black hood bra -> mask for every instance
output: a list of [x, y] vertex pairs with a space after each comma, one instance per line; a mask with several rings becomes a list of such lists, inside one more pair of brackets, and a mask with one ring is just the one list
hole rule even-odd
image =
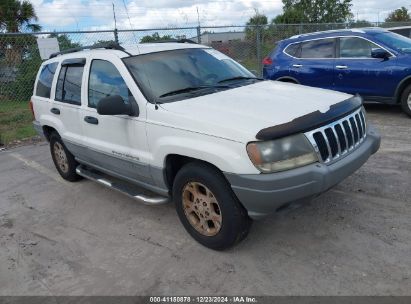
[[316, 111], [297, 118], [289, 122], [279, 125], [263, 129], [258, 132], [255, 139], [262, 140], [271, 140], [300, 133], [303, 133], [317, 128], [339, 119], [353, 112], [362, 106], [363, 102], [361, 97], [357, 95], [351, 98], [330, 106], [330, 108], [326, 113], [322, 113], [318, 110]]

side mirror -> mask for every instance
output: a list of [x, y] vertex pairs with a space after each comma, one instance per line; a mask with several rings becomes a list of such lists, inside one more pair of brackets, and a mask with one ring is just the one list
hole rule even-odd
[[126, 104], [121, 96], [117, 95], [106, 97], [105, 97], [98, 102], [97, 109], [97, 113], [101, 115], [133, 115], [134, 113], [132, 106], [130, 104]]
[[371, 53], [372, 58], [383, 59], [387, 59], [392, 55], [385, 50], [380, 48], [376, 48], [378, 49], [373, 49]]

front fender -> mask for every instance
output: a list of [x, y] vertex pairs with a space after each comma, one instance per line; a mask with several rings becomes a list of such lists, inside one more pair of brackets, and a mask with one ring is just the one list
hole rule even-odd
[[184, 130], [175, 129], [163, 126], [158, 126], [152, 125], [147, 132], [152, 159], [151, 165], [158, 168], [164, 168], [166, 157], [171, 154], [175, 154], [189, 157], [211, 163], [223, 172], [243, 174], [257, 174], [259, 172], [251, 162], [247, 154], [245, 144], [238, 142]]

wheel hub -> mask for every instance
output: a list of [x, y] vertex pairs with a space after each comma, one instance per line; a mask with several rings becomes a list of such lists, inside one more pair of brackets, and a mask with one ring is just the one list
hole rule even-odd
[[53, 149], [56, 162], [58, 166], [62, 172], [67, 173], [69, 168], [67, 157], [65, 151], [63, 147], [59, 142], [55, 142], [54, 145]]
[[214, 236], [220, 231], [222, 222], [222, 216], [220, 207], [214, 195], [207, 187], [200, 183], [194, 182], [190, 182], [185, 185], [183, 189], [183, 209], [186, 216], [191, 225], [201, 234], [207, 236]]

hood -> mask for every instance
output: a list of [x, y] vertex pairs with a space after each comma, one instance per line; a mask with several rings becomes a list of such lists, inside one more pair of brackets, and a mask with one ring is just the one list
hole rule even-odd
[[331, 106], [349, 98], [353, 95], [322, 89], [275, 81], [262, 81], [252, 84], [207, 95], [159, 105], [163, 111], [157, 111], [153, 119], [174, 127], [245, 143], [256, 139], [256, 134], [262, 129], [287, 123], [297, 118], [316, 111], [323, 113], [327, 112]]

